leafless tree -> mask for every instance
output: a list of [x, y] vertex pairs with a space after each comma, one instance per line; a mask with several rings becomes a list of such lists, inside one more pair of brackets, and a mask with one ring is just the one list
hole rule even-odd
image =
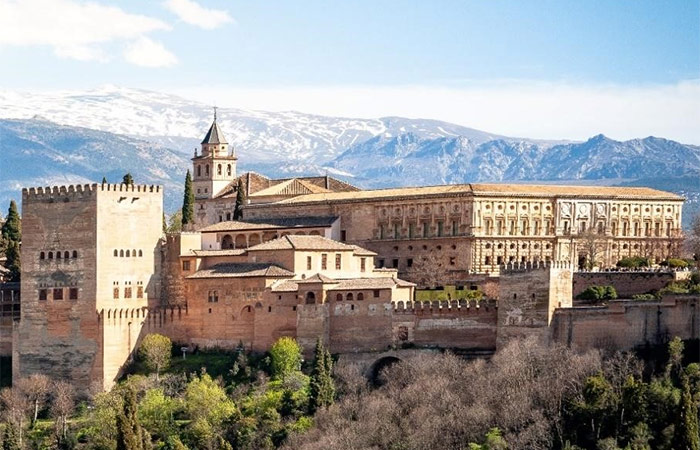
[[426, 255], [422, 255], [416, 258], [412, 266], [408, 271], [410, 278], [421, 287], [433, 289], [444, 284], [448, 283], [445, 267], [441, 257], [434, 253], [431, 253]]
[[71, 384], [63, 381], [57, 381], [53, 383], [53, 390], [51, 410], [52, 417], [55, 419], [57, 432], [60, 436], [61, 440], [65, 440], [67, 433], [67, 427], [68, 419], [73, 412], [75, 407], [75, 389]]
[[6, 421], [13, 425], [17, 429], [19, 444], [21, 448], [23, 444], [23, 433], [26, 423], [28, 413], [31, 408], [31, 404], [24, 392], [17, 388], [4, 388], [0, 393], [0, 404]]
[[33, 412], [31, 420], [31, 427], [33, 428], [37, 420], [38, 414], [43, 407], [47, 399], [51, 386], [51, 381], [45, 374], [33, 374], [28, 377], [17, 380], [16, 387], [23, 392], [33, 407]]
[[585, 231], [577, 235], [576, 242], [577, 251], [579, 255], [585, 255], [586, 259], [586, 269], [590, 270], [595, 267], [599, 267], [605, 264], [605, 261], [601, 261], [601, 258], [605, 253], [607, 243], [604, 235], [598, 233], [596, 229], [590, 228]]

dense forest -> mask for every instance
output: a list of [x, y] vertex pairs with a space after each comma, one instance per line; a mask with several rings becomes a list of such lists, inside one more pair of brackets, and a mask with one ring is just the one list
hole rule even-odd
[[326, 348], [318, 343], [313, 360], [303, 361], [299, 345], [291, 338], [281, 338], [266, 355], [249, 354], [240, 349], [230, 352], [201, 352], [185, 357], [175, 356], [173, 344], [164, 336], [148, 335], [128, 373], [111, 391], [77, 395], [75, 386], [40, 375], [31, 376], [0, 392], [2, 449], [305, 449], [580, 449], [700, 449], [698, 430], [698, 405], [700, 401], [700, 365], [691, 362], [683, 341], [674, 338], [665, 349], [647, 349], [643, 359], [633, 353], [590, 351], [581, 354], [562, 347], [541, 346], [534, 340], [514, 341], [487, 360], [466, 360], [448, 352], [427, 354], [390, 365], [371, 383], [354, 364], [336, 364]]

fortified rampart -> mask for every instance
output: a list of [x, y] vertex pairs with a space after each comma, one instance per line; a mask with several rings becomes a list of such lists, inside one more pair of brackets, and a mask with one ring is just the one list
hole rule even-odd
[[605, 286], [609, 285], [615, 287], [619, 298], [630, 298], [636, 294], [655, 292], [665, 287], [670, 283], [690, 274], [690, 272], [652, 271], [621, 271], [617, 272], [575, 272], [573, 279], [573, 294], [575, 298], [582, 292], [591, 286]]

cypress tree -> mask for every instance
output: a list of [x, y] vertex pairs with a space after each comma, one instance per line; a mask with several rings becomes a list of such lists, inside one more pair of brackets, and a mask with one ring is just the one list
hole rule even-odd
[[194, 194], [192, 184], [192, 180], [191, 175], [189, 169], [186, 174], [183, 203], [182, 210], [182, 222], [183, 228], [187, 225], [191, 225], [194, 221]]
[[243, 216], [243, 208], [247, 201], [246, 197], [245, 186], [241, 178], [239, 178], [237, 186], [237, 193], [235, 207], [233, 217], [234, 220], [241, 220]]
[[310, 382], [310, 390], [309, 409], [312, 414], [319, 409], [325, 407], [330, 406], [333, 402], [335, 394], [335, 386], [331, 374], [333, 363], [330, 353], [322, 344], [319, 337], [316, 344], [314, 360], [314, 366], [312, 370]]
[[138, 407], [136, 399], [136, 395], [133, 389], [129, 388], [124, 392], [124, 397], [123, 408], [117, 416], [117, 441], [116, 450], [143, 450], [145, 438], [137, 416]]
[[6, 267], [9, 271], [9, 281], [20, 281], [21, 268], [20, 255], [20, 250], [19, 243], [14, 241], [9, 241], [8, 246], [6, 250]]
[[107, 184], [106, 176], [105, 178], [103, 175], [102, 184], [104, 184], [102, 185]]
[[677, 420], [677, 424], [675, 436], [675, 443], [674, 448], [678, 450], [700, 450], [700, 428], [698, 422], [698, 409], [695, 404], [691, 391], [688, 376], [684, 374], [682, 382], [682, 394], [680, 406], [679, 416]]
[[134, 183], [134, 181], [132, 175], [129, 173], [128, 173], [124, 175], [122, 183], [128, 185], [133, 185]]
[[16, 204], [14, 200], [11, 200], [6, 220], [2, 226], [1, 231], [2, 238], [7, 241], [13, 241], [19, 243], [21, 239], [21, 223]]

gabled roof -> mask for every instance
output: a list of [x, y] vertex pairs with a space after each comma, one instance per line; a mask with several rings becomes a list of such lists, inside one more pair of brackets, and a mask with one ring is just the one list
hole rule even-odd
[[272, 229], [299, 228], [321, 227], [326, 228], [330, 227], [338, 220], [337, 216], [310, 216], [306, 217], [291, 217], [264, 219], [249, 219], [245, 221], [225, 221], [216, 223], [203, 228], [198, 231], [202, 232], [244, 231]]
[[355, 251], [355, 246], [344, 244], [324, 237], [311, 235], [288, 235], [259, 244], [252, 247], [248, 248], [248, 252], [262, 250], [282, 250], [286, 249], [305, 250], [322, 250], [345, 251]]
[[339, 282], [329, 277], [319, 273], [307, 278], [295, 281], [299, 284], [308, 283], [315, 283], [334, 284]]
[[293, 178], [288, 180], [263, 189], [251, 194], [250, 197], [277, 196], [288, 196], [312, 194], [325, 193], [333, 192], [304, 180], [296, 178]]
[[281, 267], [271, 263], [220, 263], [209, 268], [200, 270], [187, 277], [189, 279], [214, 278], [262, 277], [293, 277], [294, 273]]
[[202, 144], [228, 144], [218, 124], [215, 119], [201, 143]]

